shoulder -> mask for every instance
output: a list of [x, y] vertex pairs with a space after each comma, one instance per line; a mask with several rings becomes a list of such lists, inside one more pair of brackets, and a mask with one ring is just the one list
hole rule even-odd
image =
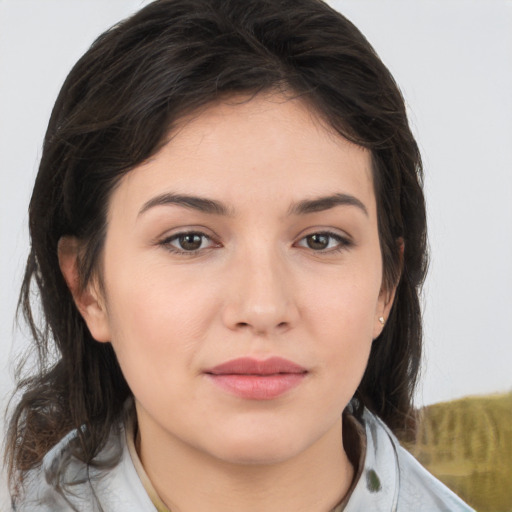
[[[424, 512], [448, 511], [453, 512], [469, 512], [473, 510], [442, 483], [421, 466], [400, 444], [396, 437], [380, 419], [368, 411], [364, 412], [363, 419], [367, 441], [367, 446], [363, 472], [352, 497], [346, 510], [360, 510], [370, 506], [372, 510], [383, 510], [401, 512], [411, 511]], [[352, 508], [353, 498], [354, 505], [361, 508]]]
[[138, 512], [155, 511], [138, 477], [127, 449], [124, 437], [124, 429], [120, 429], [110, 437], [106, 445], [95, 459], [94, 464], [88, 465], [72, 456], [72, 446], [77, 436], [77, 431], [72, 431], [47, 453], [40, 466], [28, 472], [25, 476], [22, 496], [14, 503], [13, 510], [17, 512], [66, 512], [70, 511], [89, 512], [100, 510], [107, 512], [122, 510], [126, 512]]

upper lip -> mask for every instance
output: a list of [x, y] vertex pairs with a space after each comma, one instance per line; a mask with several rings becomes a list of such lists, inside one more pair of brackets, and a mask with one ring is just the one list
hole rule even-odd
[[206, 374], [221, 375], [235, 374], [244, 375], [263, 375], [286, 374], [299, 374], [308, 372], [305, 368], [289, 360], [279, 357], [272, 357], [264, 360], [260, 360], [249, 357], [241, 357], [220, 364], [205, 371]]

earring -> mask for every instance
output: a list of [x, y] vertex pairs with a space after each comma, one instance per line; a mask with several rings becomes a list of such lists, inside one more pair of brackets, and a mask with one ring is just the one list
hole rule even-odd
[[382, 316], [378, 318], [379, 322], [383, 325], [385, 324], [385, 320], [383, 316]]

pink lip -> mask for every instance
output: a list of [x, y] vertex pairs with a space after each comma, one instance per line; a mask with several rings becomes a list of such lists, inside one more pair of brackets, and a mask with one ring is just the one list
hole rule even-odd
[[306, 369], [286, 359], [275, 357], [264, 360], [259, 360], [245, 357], [232, 360], [209, 369], [204, 372], [214, 383], [226, 391], [242, 398], [256, 400], [270, 400], [279, 396], [299, 385], [308, 373]]

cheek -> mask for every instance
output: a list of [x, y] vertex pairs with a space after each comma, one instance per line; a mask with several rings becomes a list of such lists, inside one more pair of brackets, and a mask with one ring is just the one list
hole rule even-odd
[[170, 273], [168, 269], [141, 265], [146, 270], [137, 272], [133, 266], [118, 262], [117, 267], [111, 269], [107, 286], [107, 307], [113, 346], [122, 369], [131, 387], [130, 379], [134, 375], [160, 375], [159, 379], [170, 379], [189, 368], [195, 355], [200, 348], [215, 314], [215, 293], [207, 281], [193, 281], [181, 277], [178, 272]]
[[377, 310], [380, 288], [380, 267], [375, 267], [377, 271], [359, 273], [355, 270], [342, 276], [342, 274], [325, 281], [323, 288], [315, 287], [315, 292], [307, 295], [307, 306], [304, 310], [304, 315], [309, 317], [305, 323], [312, 331], [309, 336], [317, 342], [315, 350], [320, 352], [326, 374], [332, 381], [331, 385], [341, 393], [336, 400], [340, 399], [343, 407], [352, 396], [358, 386], [366, 367], [373, 341], [376, 310]]
[[373, 313], [375, 306], [375, 293], [370, 293], [357, 287], [345, 285], [331, 288], [311, 298], [308, 321], [306, 322], [310, 329], [310, 339], [315, 343], [310, 347], [318, 364], [316, 368], [316, 377], [321, 384], [315, 389], [310, 399], [310, 407], [313, 415], [317, 418], [325, 417], [327, 424], [335, 421], [353, 397], [360, 383], [367, 365], [372, 345]]
[[357, 272], [357, 270], [350, 272], [340, 272], [339, 275], [334, 275], [324, 281], [322, 286], [313, 286], [314, 282], [306, 288], [312, 291], [304, 294], [305, 310], [312, 320], [307, 324], [327, 331], [345, 341], [367, 340], [371, 342], [380, 292], [380, 273], [378, 267], [375, 272]]

